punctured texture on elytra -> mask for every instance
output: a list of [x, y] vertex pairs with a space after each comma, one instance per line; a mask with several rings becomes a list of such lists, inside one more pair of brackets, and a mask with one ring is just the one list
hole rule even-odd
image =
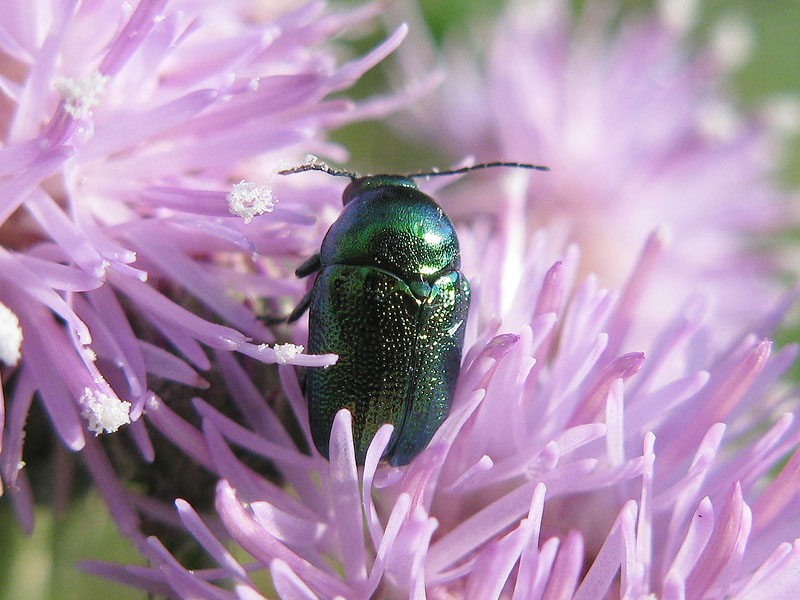
[[425, 447], [449, 412], [459, 370], [470, 295], [469, 283], [460, 271], [459, 243], [449, 219], [435, 202], [417, 189], [413, 180], [398, 176], [376, 176], [356, 179], [344, 192], [345, 209], [326, 235], [320, 251], [319, 271], [311, 292], [309, 322], [309, 353], [338, 353], [338, 363], [325, 369], [308, 369], [305, 387], [313, 439], [320, 453], [328, 458], [329, 437], [335, 413], [345, 407], [352, 413], [356, 460], [362, 465], [370, 442], [380, 425], [390, 422], [396, 429], [384, 457], [393, 465], [407, 464]]

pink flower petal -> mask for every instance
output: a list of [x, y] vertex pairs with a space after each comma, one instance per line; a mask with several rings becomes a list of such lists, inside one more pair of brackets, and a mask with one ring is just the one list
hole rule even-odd
[[572, 598], [578, 584], [578, 578], [583, 567], [584, 555], [584, 542], [579, 532], [571, 531], [567, 536], [563, 544], [558, 550], [553, 566], [550, 571], [543, 598], [547, 600], [555, 600], [559, 598]]
[[637, 508], [635, 502], [629, 501], [622, 508], [609, 534], [583, 580], [573, 596], [574, 600], [590, 599], [603, 597], [606, 593], [618, 571], [622, 568], [621, 578], [622, 592], [627, 592], [625, 586], [627, 574], [629, 568], [628, 563], [635, 551], [634, 532]]
[[181, 517], [182, 522], [201, 544], [206, 551], [235, 578], [248, 582], [249, 578], [243, 568], [225, 548], [223, 544], [214, 536], [199, 516], [186, 501], [179, 499], [176, 502], [176, 507]]
[[[367, 450], [362, 478], [362, 501], [365, 517], [373, 545], [376, 549], [381, 544], [381, 540], [385, 535], [381, 528], [372, 499], [372, 486], [374, 476], [384, 452], [388, 445], [394, 430], [393, 426], [389, 424], [384, 424], [377, 431]], [[396, 508], [392, 508], [393, 515]]]
[[331, 490], [338, 531], [340, 537], [339, 542], [347, 578], [357, 584], [364, 581], [367, 577], [365, 551], [363, 540], [363, 526], [360, 497], [353, 442], [352, 417], [347, 409], [343, 409], [336, 413], [331, 431], [330, 452], [330, 472]]
[[214, 347], [232, 350], [238, 348], [246, 339], [242, 334], [233, 329], [208, 322], [173, 303], [164, 296], [150, 287], [137, 281], [132, 281], [128, 278], [113, 275], [110, 277], [114, 286], [143, 308], [145, 308], [166, 321], [187, 331], [191, 331], [193, 336], [200, 341]]
[[147, 372], [155, 376], [185, 384], [194, 387], [206, 389], [211, 385], [184, 361], [161, 348], [140, 340], [138, 342], [142, 357]]
[[797, 579], [796, 575], [800, 562], [800, 541], [795, 540], [793, 544], [783, 543], [762, 567], [755, 572], [742, 591], [731, 597], [735, 600], [755, 600], [761, 598], [768, 598], [778, 600], [792, 600], [797, 593]]
[[124, 27], [114, 39], [98, 70], [103, 74], [114, 76], [130, 58], [142, 42], [146, 40], [150, 31], [159, 19], [160, 15], [167, 3], [166, 0], [152, 0], [154, 1], [139, 4]]
[[169, 435], [169, 439], [201, 465], [210, 470], [214, 471], [214, 462], [201, 433], [182, 419], [175, 413], [157, 396], [150, 392], [146, 404], [146, 413], [150, 422], [161, 432]]
[[711, 536], [700, 557], [686, 580], [687, 593], [693, 595], [702, 595], [715, 588], [726, 589], [732, 578], [744, 552], [745, 546], [751, 530], [752, 516], [750, 508], [744, 503], [739, 485], [734, 485], [724, 505], [718, 513]]
[[299, 453], [296, 449], [288, 448], [284, 445], [269, 441], [243, 427], [219, 412], [210, 405], [200, 399], [195, 399], [194, 404], [199, 414], [208, 419], [214, 424], [215, 429], [233, 443], [252, 452], [273, 460], [282, 466], [307, 470], [318, 463], [313, 458]]
[[318, 600], [319, 596], [313, 593], [311, 589], [298, 577], [287, 563], [279, 559], [275, 559], [270, 564], [270, 570], [276, 590], [280, 595], [281, 599], [286, 600]]
[[226, 527], [237, 542], [258, 560], [264, 564], [269, 564], [276, 558], [285, 561], [316, 594], [331, 597], [337, 595], [348, 597], [353, 591], [337, 579], [305, 561], [272, 537], [246, 510], [239, 502], [234, 491], [227, 482], [221, 480], [217, 487], [216, 507]]
[[234, 600], [236, 596], [220, 588], [212, 585], [202, 580], [183, 568], [178, 562], [156, 538], [151, 537], [147, 540], [153, 555], [160, 561], [160, 569], [164, 575], [167, 582], [178, 594], [184, 597], [192, 597], [207, 598], [211, 600]]

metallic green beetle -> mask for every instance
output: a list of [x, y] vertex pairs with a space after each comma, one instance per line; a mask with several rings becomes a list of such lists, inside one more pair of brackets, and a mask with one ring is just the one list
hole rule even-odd
[[489, 163], [457, 170], [409, 175], [379, 175], [362, 177], [315, 163], [283, 171], [282, 175], [315, 169], [352, 178], [343, 195], [344, 210], [327, 232], [319, 252], [296, 270], [298, 278], [317, 273], [312, 289], [288, 318], [293, 322], [309, 309], [309, 353], [337, 353], [339, 361], [326, 369], [308, 369], [305, 387], [312, 437], [321, 455], [329, 457], [329, 438], [334, 417], [342, 407], [352, 413], [356, 462], [362, 466], [372, 437], [383, 423], [391, 423], [395, 430], [383, 457], [395, 466], [407, 464], [426, 447], [449, 412], [459, 372], [471, 286], [460, 270], [459, 244], [454, 228], [442, 209], [428, 196], [420, 191], [411, 177], [453, 174], [491, 166], [513, 166], [544, 170], [546, 168], [517, 163]]

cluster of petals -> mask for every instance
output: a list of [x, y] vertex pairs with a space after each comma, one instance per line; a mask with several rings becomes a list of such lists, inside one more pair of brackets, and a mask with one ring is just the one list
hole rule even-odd
[[[152, 460], [153, 448], [141, 418], [148, 396], [148, 378], [203, 388], [209, 385], [197, 372], [210, 368], [208, 349], [243, 352], [265, 363], [332, 364], [334, 356], [309, 357], [290, 344], [275, 347], [275, 336], [255, 315], [253, 298], [298, 296], [303, 290], [291, 271], [296, 256], [310, 254], [327, 214], [336, 212], [335, 186], [298, 187], [287, 201], [275, 204], [270, 181], [280, 158], [311, 150], [342, 158], [342, 151], [323, 139], [328, 128], [388, 110], [404, 99], [389, 95], [361, 105], [329, 95], [346, 88], [400, 44], [406, 29], [402, 26], [367, 54], [343, 64], [332, 57], [328, 40], [376, 14], [379, 7], [367, 6], [345, 13], [328, 13], [323, 2], [314, 1], [280, 10], [237, 0], [231, 2], [30, 0], [8, 0], [0, 13], [0, 337], [0, 359], [4, 362], [0, 392], [0, 493], [11, 496], [25, 530], [32, 528], [32, 499], [23, 459], [24, 426], [32, 401], [40, 401], [59, 438], [70, 450], [83, 450], [91, 473], [102, 483], [114, 475], [91, 433], [113, 432], [124, 424], [144, 460]], [[273, 187], [286, 190], [297, 182], [281, 182]]]
[[[800, 425], [788, 407], [798, 396], [776, 382], [797, 355], [797, 345], [775, 350], [765, 335], [798, 295], [793, 289], [778, 306], [763, 311], [763, 321], [725, 349], [708, 348], [709, 305], [700, 295], [673, 309], [672, 321], [645, 352], [622, 352], [643, 293], [665, 255], [665, 233], [659, 229], [649, 237], [625, 286], [618, 292], [601, 287], [594, 276], [580, 278], [578, 246], [559, 247], [558, 236], [542, 230], [520, 251], [510, 235], [497, 235], [490, 225], [462, 230], [462, 246], [475, 295], [454, 408], [428, 447], [406, 467], [395, 468], [379, 461], [392, 433], [387, 424], [375, 434], [363, 468], [355, 465], [350, 414], [341, 410], [331, 430], [330, 462], [313, 451], [306, 405], [293, 367], [279, 366], [282, 385], [312, 456], [301, 452], [243, 369], [229, 355], [219, 364], [246, 425], [237, 424], [199, 398], [193, 402], [203, 424], [195, 428], [153, 397], [147, 411], [152, 423], [178, 446], [219, 477], [213, 514], [201, 515], [185, 500], [176, 501], [177, 518], [162, 505], [148, 504], [151, 514], [188, 530], [219, 567], [189, 571], [154, 537], [147, 538], [148, 567], [85, 563], [87, 570], [159, 594], [218, 599], [274, 597], [258, 586], [258, 571], [267, 570], [279, 598], [648, 598], [788, 598], [800, 585], [800, 522], [796, 510], [800, 500]], [[244, 464], [233, 448], [272, 460], [282, 475], [283, 487]], [[522, 277], [513, 283], [503, 279], [506, 264], [522, 265]], [[242, 562], [230, 554], [232, 541], [252, 557]]]

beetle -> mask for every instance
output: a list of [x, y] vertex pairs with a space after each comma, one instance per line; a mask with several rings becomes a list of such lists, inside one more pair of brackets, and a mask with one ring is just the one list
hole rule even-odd
[[382, 424], [391, 423], [395, 429], [383, 457], [393, 466], [405, 465], [422, 451], [449, 413], [460, 367], [466, 320], [470, 302], [470, 285], [460, 270], [459, 242], [451, 221], [435, 201], [419, 190], [414, 178], [457, 174], [490, 167], [514, 167], [543, 170], [548, 168], [524, 163], [492, 162], [453, 170], [403, 175], [360, 175], [332, 168], [318, 161], [278, 172], [284, 175], [313, 170], [352, 179], [342, 195], [343, 211], [324, 236], [319, 252], [298, 267], [295, 274], [301, 278], [316, 274], [312, 287], [288, 318], [290, 323], [309, 311], [308, 352], [313, 354], [334, 353], [340, 357], [334, 366], [308, 370], [304, 385], [312, 437], [320, 454], [329, 458], [329, 438], [335, 414], [344, 407], [350, 410], [352, 418], [356, 463], [363, 466], [369, 442]]

